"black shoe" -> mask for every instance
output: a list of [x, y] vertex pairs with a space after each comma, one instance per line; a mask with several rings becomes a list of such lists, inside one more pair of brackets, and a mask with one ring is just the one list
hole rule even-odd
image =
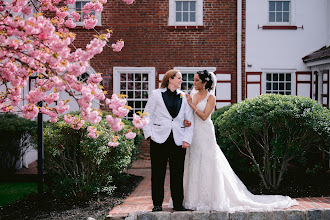
[[189, 211], [189, 209], [184, 208], [186, 207], [180, 206], [182, 207], [174, 207], [173, 210], [176, 211]]
[[162, 206], [154, 206], [152, 210], [152, 212], [155, 212], [162, 211]]

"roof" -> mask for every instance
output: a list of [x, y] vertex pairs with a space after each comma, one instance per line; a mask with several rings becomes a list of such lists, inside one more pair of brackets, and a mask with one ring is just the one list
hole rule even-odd
[[320, 49], [311, 53], [304, 57], [302, 59], [304, 63], [312, 62], [314, 61], [326, 59], [330, 58], [330, 46], [325, 46]]

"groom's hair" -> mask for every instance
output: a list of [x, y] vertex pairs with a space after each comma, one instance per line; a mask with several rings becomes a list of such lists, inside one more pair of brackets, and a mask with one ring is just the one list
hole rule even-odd
[[171, 78], [173, 79], [179, 71], [179, 70], [172, 69], [172, 70], [167, 71], [164, 76], [161, 82], [161, 84], [160, 88], [165, 88], [167, 87], [169, 83], [169, 79]]

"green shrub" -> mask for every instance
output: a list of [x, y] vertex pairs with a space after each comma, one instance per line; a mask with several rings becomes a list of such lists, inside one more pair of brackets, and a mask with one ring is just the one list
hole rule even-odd
[[231, 141], [231, 145], [225, 145], [232, 152], [236, 147], [241, 154], [247, 156], [253, 163], [252, 169], [256, 171], [260, 177], [264, 186], [268, 189], [277, 189], [280, 185], [281, 181], [289, 163], [296, 159], [297, 161], [306, 159], [306, 150], [316, 152], [323, 149], [328, 148], [330, 137], [330, 110], [323, 107], [314, 100], [304, 97], [286, 96], [274, 94], [268, 94], [249, 99], [234, 105], [220, 117], [215, 122], [218, 128], [217, 133]]
[[16, 165], [18, 161], [22, 158], [32, 143], [33, 146], [36, 142], [37, 122], [33, 121], [20, 117], [14, 114], [6, 113], [4, 114], [0, 114], [0, 140], [1, 138], [0, 147], [0, 167], [2, 175], [12, 173], [16, 170]]
[[[101, 133], [97, 139], [93, 139], [87, 136], [87, 127], [91, 125], [86, 122], [84, 126], [78, 130], [73, 129], [63, 121], [52, 124], [48, 124], [44, 130], [45, 160], [45, 169], [50, 176], [52, 181], [51, 188], [56, 196], [61, 197], [73, 198], [74, 197], [89, 198], [96, 195], [100, 192], [110, 193], [114, 190], [115, 186], [111, 185], [112, 176], [119, 174], [127, 167], [131, 164], [133, 150], [134, 148], [134, 140], [127, 140], [124, 135], [128, 131], [126, 126], [119, 132], [113, 133], [105, 119], [102, 119], [100, 123], [94, 126]], [[110, 147], [106, 144], [112, 139], [113, 135], [117, 136], [117, 140], [120, 144], [116, 147]]]

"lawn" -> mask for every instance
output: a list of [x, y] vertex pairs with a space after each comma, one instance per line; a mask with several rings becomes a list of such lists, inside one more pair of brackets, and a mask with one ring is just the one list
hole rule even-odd
[[5, 205], [10, 204], [25, 197], [31, 193], [35, 193], [38, 192], [38, 185], [37, 183], [29, 182], [3, 182], [5, 183], [0, 183], [0, 207]]

